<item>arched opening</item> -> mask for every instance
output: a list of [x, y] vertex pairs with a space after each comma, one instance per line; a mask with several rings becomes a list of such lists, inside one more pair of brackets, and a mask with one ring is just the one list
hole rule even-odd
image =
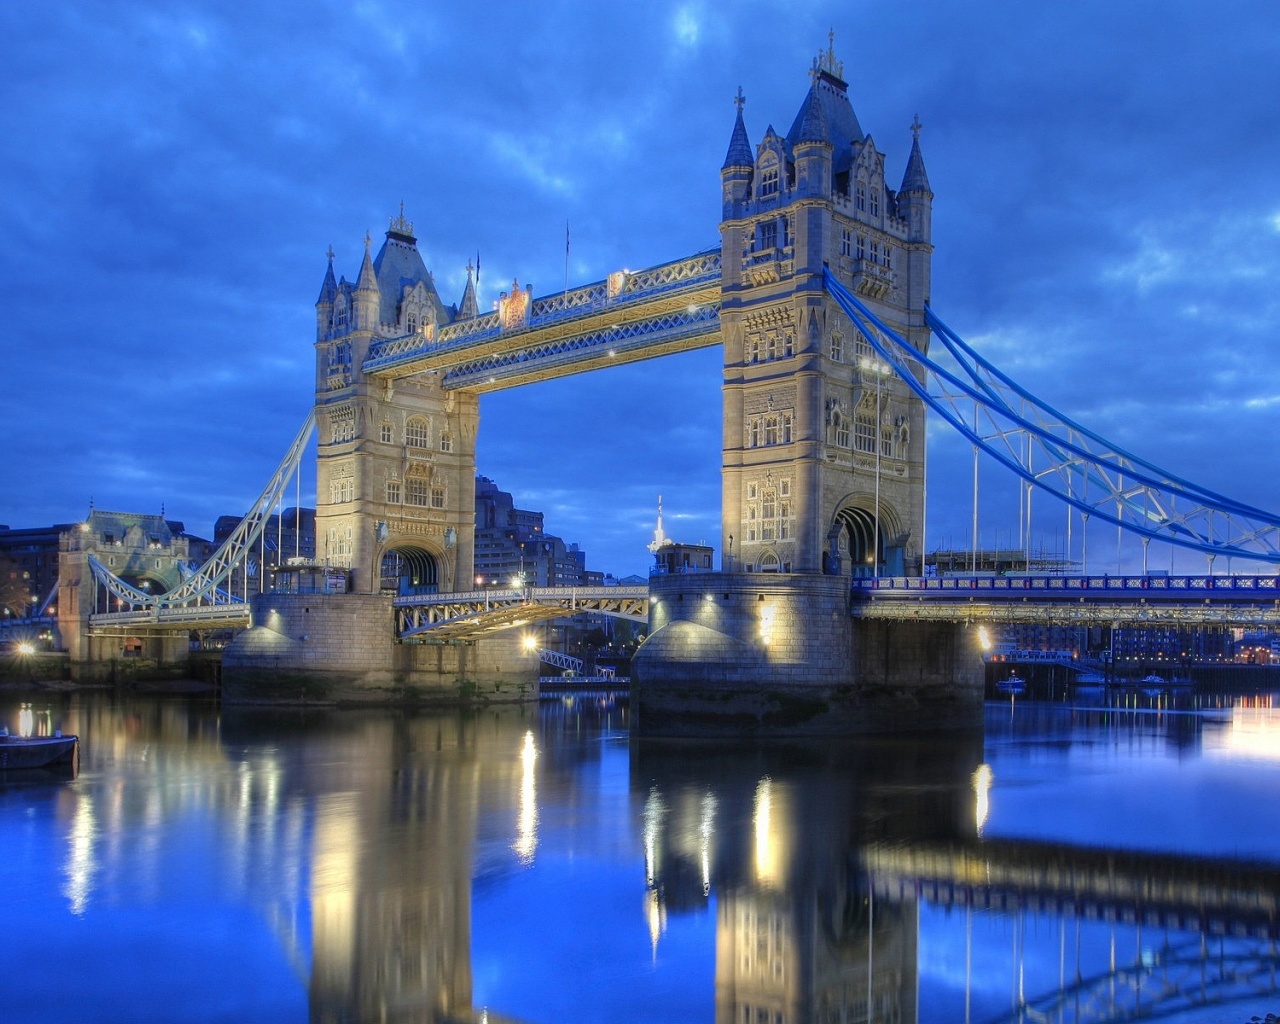
[[380, 589], [403, 595], [437, 593], [440, 582], [438, 564], [435, 557], [423, 547], [405, 546], [385, 550], [380, 563]]
[[776, 573], [780, 571], [781, 567], [779, 559], [776, 553], [771, 550], [766, 550], [760, 555], [757, 563], [758, 567], [757, 571], [764, 573]]
[[829, 574], [858, 577], [906, 575], [902, 532], [892, 511], [882, 508], [878, 521], [874, 509], [860, 504], [845, 504], [837, 511], [827, 538], [828, 542], [824, 558], [824, 571]]

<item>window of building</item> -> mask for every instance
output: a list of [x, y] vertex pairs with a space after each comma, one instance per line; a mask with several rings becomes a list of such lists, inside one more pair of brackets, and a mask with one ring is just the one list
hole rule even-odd
[[880, 202], [879, 189], [873, 186], [870, 191], [870, 215], [873, 217], [878, 217], [880, 213]]
[[775, 445], [779, 443], [779, 417], [773, 413], [764, 417], [764, 423], [763, 438], [765, 446]]
[[856, 242], [856, 258], [861, 259], [865, 258], [867, 238], [862, 235], [858, 235]]
[[853, 254], [853, 234], [851, 230], [847, 228], [841, 228], [840, 251], [841, 256], [851, 257]]
[[879, 263], [880, 259], [879, 244], [877, 240], [872, 240], [870, 244], [870, 259], [872, 263]]
[[443, 509], [445, 506], [445, 488], [441, 485], [436, 485], [431, 488], [431, 507], [434, 509]]
[[855, 446], [858, 451], [874, 455], [876, 428], [874, 414], [861, 408], [855, 416]]
[[410, 448], [428, 448], [429, 422], [423, 417], [411, 417], [406, 424], [405, 443]]
[[451, 452], [453, 449], [453, 442], [451, 433], [444, 431], [440, 437], [440, 450], [443, 452]]
[[858, 181], [855, 190], [855, 206], [858, 211], [865, 211], [867, 194], [866, 184], [862, 181]]
[[841, 333], [837, 332], [832, 332], [830, 339], [830, 358], [835, 361], [839, 362], [843, 361], [844, 356], [843, 341], [843, 337]]
[[843, 448], [849, 448], [850, 434], [848, 421], [838, 409], [833, 412], [832, 419], [832, 442], [837, 446]]
[[759, 249], [764, 250], [773, 249], [777, 247], [777, 223], [774, 219], [760, 223], [759, 228]]
[[383, 443], [391, 443], [393, 440], [393, 428], [391, 423], [383, 422], [380, 428], [380, 438]]
[[397, 480], [389, 480], [386, 484], [386, 502], [390, 504], [399, 504], [401, 500], [401, 483]]
[[405, 482], [405, 504], [420, 507], [426, 507], [428, 503], [427, 481], [421, 477], [411, 476]]
[[348, 311], [346, 303], [344, 299], [339, 298], [335, 305], [333, 320], [335, 328], [345, 328], [348, 323]]
[[887, 268], [892, 268], [892, 247], [886, 243], [883, 254], [883, 265]]
[[760, 195], [765, 196], [776, 195], [779, 191], [779, 168], [775, 166], [763, 168], [761, 175]]

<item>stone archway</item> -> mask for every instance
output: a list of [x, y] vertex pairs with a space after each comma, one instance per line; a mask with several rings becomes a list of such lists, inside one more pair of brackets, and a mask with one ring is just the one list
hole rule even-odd
[[421, 545], [410, 543], [393, 544], [384, 549], [379, 562], [379, 589], [383, 592], [393, 592], [402, 595], [432, 593], [438, 592], [442, 579], [442, 566], [434, 553]]
[[900, 576], [905, 574], [905, 550], [907, 537], [896, 510], [882, 502], [877, 516], [874, 500], [863, 496], [850, 496], [840, 503], [829, 527], [824, 558], [824, 573], [864, 577], [878, 574], [882, 576]]

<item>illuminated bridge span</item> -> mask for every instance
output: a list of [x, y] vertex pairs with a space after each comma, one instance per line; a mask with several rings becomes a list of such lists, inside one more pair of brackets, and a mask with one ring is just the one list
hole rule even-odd
[[870, 578], [853, 580], [852, 610], [855, 617], [880, 620], [969, 621], [1016, 624], [1035, 623], [1086, 625], [1278, 626], [1280, 622], [1280, 576], [1199, 576], [1053, 576], [953, 578]]
[[399, 598], [395, 600], [397, 631], [402, 639], [430, 637], [432, 641], [473, 641], [498, 632], [586, 612], [601, 614], [643, 622], [648, 621], [648, 587], [611, 586], [607, 587], [559, 587], [472, 591], [468, 593]]

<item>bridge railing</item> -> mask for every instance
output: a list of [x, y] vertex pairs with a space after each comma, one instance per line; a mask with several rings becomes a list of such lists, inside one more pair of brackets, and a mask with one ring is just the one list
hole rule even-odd
[[1146, 595], [1174, 599], [1193, 593], [1226, 592], [1241, 595], [1262, 593], [1269, 599], [1280, 599], [1280, 575], [1199, 575], [1181, 576], [1103, 575], [1083, 576], [1047, 575], [972, 577], [873, 577], [853, 578], [850, 583], [854, 592], [922, 592], [939, 595], [983, 593], [998, 596], [1004, 594], [1024, 595], [1029, 591], [1061, 596], [1074, 592], [1125, 593], [1133, 597]]

